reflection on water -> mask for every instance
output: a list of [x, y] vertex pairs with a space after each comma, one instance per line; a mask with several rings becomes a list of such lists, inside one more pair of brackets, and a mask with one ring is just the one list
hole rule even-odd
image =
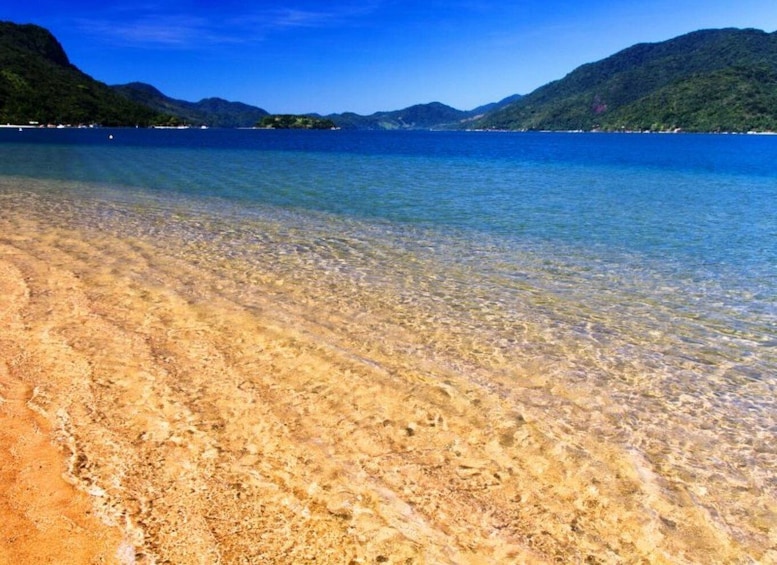
[[[266, 316], [306, 334], [317, 346], [333, 348], [352, 358], [381, 366], [389, 374], [421, 375], [443, 387], [451, 375], [512, 407], [520, 421], [539, 422], [551, 450], [555, 442], [579, 451], [582, 462], [588, 450], [611, 450], [641, 477], [648, 507], [664, 515], [662, 528], [677, 529], [677, 517], [700, 516], [744, 548], [742, 552], [774, 559], [777, 530], [777, 395], [777, 312], [773, 285], [728, 285], [735, 276], [723, 267], [711, 272], [621, 252], [514, 239], [456, 229], [441, 231], [423, 227], [212, 200], [155, 196], [102, 186], [6, 179], [1, 190], [3, 220], [25, 217], [50, 226], [77, 229], [97, 245], [104, 235], [138, 243], [134, 256], [112, 257], [122, 275], [162, 288], [217, 316], [222, 302], [251, 315]], [[501, 431], [503, 447], [519, 442], [517, 433]], [[682, 512], [662, 509], [662, 503], [687, 509]], [[484, 412], [483, 426], [495, 425]], [[604, 505], [618, 506], [619, 500], [603, 500]]]

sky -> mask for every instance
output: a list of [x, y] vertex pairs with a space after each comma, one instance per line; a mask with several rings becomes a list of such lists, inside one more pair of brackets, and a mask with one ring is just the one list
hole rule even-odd
[[234, 0], [141, 0], [119, 2], [90, 0], [0, 0], [0, 20], [41, 25], [58, 38], [74, 66], [108, 85], [139, 81], [154, 85], [169, 97], [191, 101], [215, 96], [258, 106], [272, 113], [338, 113], [348, 111], [364, 114], [438, 101], [465, 111], [517, 93], [525, 94], [553, 80], [560, 79], [580, 65], [599, 60], [637, 43], [663, 41], [698, 29], [732, 27], [777, 31], [777, 0], [426, 0], [414, 2], [403, 0], [285, 0], [281, 2]]

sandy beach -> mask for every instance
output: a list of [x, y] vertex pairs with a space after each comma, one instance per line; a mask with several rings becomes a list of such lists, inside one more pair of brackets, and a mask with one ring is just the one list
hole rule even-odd
[[0, 367], [0, 422], [3, 426], [0, 430], [0, 513], [2, 520], [0, 527], [0, 563], [66, 563], [71, 564], [120, 562], [123, 551], [133, 552], [132, 546], [124, 545], [122, 529], [109, 526], [96, 517], [90, 497], [65, 480], [66, 464], [62, 453], [53, 443], [53, 431], [48, 421], [34, 410], [34, 394], [22, 381], [10, 378], [5, 364]]
[[[408, 331], [407, 325], [390, 325], [359, 304], [313, 303], [283, 281], [264, 279], [261, 272], [229, 278], [223, 272], [241, 272], [238, 265], [223, 265], [224, 271], [186, 260], [167, 242], [119, 237], [109, 231], [75, 230], [27, 213], [7, 206], [0, 218], [0, 510], [0, 561], [11, 563], [237, 563], [392, 563], [396, 564], [591, 563], [743, 563], [752, 558], [775, 562], [768, 535], [772, 514], [754, 507], [749, 528], [733, 536], [708, 509], [695, 503], [693, 490], [656, 476], [640, 456], [607, 436], [606, 420], [618, 418], [618, 407], [604, 403], [563, 382], [551, 386], [542, 371], [517, 375], [445, 363], [422, 353], [429, 333]], [[565, 422], [586, 410], [587, 429], [571, 428]]]

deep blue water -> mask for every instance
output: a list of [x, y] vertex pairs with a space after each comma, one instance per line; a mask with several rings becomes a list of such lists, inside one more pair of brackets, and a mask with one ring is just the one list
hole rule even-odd
[[524, 134], [492, 133], [205, 130], [1, 130], [0, 174], [95, 182], [298, 209], [322, 211], [350, 217], [469, 230], [513, 238], [530, 238], [576, 245], [594, 245], [702, 264], [724, 264], [759, 269], [777, 264], [777, 137], [759, 136], [688, 135]]

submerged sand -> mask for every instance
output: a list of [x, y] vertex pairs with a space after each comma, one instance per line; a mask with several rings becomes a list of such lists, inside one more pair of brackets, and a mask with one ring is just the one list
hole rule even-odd
[[591, 410], [589, 429], [572, 429], [556, 416], [580, 410], [576, 389], [549, 385], [542, 372], [523, 374], [518, 388], [513, 374], [479, 375], [423, 357], [416, 336], [399, 326], [387, 330], [364, 312], [347, 311], [339, 305], [303, 302], [282, 284], [251, 279], [251, 301], [234, 301], [236, 282], [181, 258], [162, 243], [52, 225], [21, 214], [0, 216], [0, 513], [0, 561], [11, 563], [441, 563], [770, 563], [777, 559], [773, 508], [753, 508], [754, 515], [735, 536], [708, 508], [695, 503], [693, 487], [668, 486], [637, 453], [607, 435], [604, 419], [618, 416]]

